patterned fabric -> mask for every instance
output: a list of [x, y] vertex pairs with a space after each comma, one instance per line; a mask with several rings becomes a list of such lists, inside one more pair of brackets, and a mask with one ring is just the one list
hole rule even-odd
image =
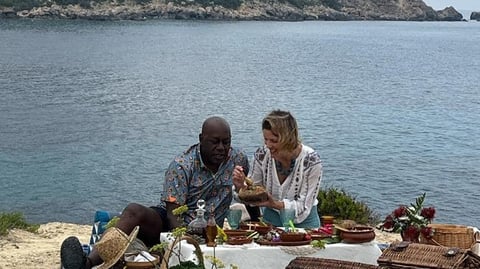
[[176, 157], [170, 164], [165, 174], [165, 181], [161, 199], [161, 207], [166, 208], [165, 201], [183, 205], [187, 204], [189, 209], [184, 219], [185, 223], [190, 223], [195, 217], [196, 202], [200, 199], [204, 199], [206, 203], [205, 209], [207, 210], [205, 215], [207, 218], [210, 212], [214, 211], [217, 224], [222, 226], [233, 197], [232, 190], [233, 182], [232, 177], [233, 169], [238, 164], [248, 171], [248, 160], [244, 152], [231, 147], [227, 161], [221, 164], [218, 170], [215, 174], [206, 167], [201, 158], [199, 143], [192, 146], [181, 155]]
[[268, 192], [272, 195], [274, 199], [283, 201], [286, 208], [291, 208], [295, 209], [296, 213], [295, 223], [302, 223], [310, 214], [312, 208], [318, 204], [317, 196], [319, 191], [320, 184], [322, 176], [322, 163], [318, 153], [306, 145], [302, 145], [302, 150], [296, 160], [294, 169], [281, 185], [277, 173], [275, 161], [272, 157], [269, 150], [266, 146], [258, 148], [254, 156], [254, 161], [250, 176], [253, 180], [255, 184], [259, 184], [265, 187]]

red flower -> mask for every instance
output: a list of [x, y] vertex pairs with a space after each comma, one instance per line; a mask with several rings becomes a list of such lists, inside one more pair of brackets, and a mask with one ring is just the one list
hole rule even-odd
[[[379, 226], [382, 229], [391, 232], [398, 232], [409, 237], [413, 240], [417, 240], [421, 230], [426, 227], [431, 222], [435, 215], [435, 209], [432, 207], [424, 208], [423, 204], [427, 193], [423, 193], [422, 195], [416, 198], [415, 202], [410, 204], [410, 206], [406, 206], [404, 205], [400, 206], [391, 212]], [[428, 229], [423, 232], [428, 236], [426, 237], [433, 235], [433, 230]]]
[[421, 232], [424, 238], [425, 237], [427, 239], [432, 239], [433, 237], [433, 229], [430, 227], [422, 227]]
[[429, 219], [427, 220], [432, 220], [434, 218], [435, 214], [435, 209], [433, 207], [429, 207], [427, 208], [423, 208], [421, 212], [421, 216], [424, 216], [422, 217]]
[[418, 230], [415, 226], [411, 225], [412, 226], [408, 226], [405, 230], [405, 233], [410, 234], [414, 234], [418, 232]]
[[383, 228], [386, 229], [392, 229], [394, 225], [394, 223], [393, 219], [391, 215], [388, 215], [385, 220], [383, 224]]
[[400, 206], [400, 207], [394, 210], [393, 213], [394, 217], [397, 218], [401, 217], [406, 215], [406, 207], [404, 206]]

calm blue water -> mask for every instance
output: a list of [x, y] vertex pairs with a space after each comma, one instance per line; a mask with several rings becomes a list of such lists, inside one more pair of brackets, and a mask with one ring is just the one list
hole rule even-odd
[[158, 203], [164, 171], [172, 157], [197, 141], [201, 123], [209, 115], [223, 115], [231, 123], [234, 145], [244, 148], [251, 155], [262, 142], [260, 121], [268, 111], [279, 108], [292, 111], [298, 120], [303, 141], [318, 150], [324, 162], [323, 187], [333, 186], [343, 188], [383, 216], [401, 204], [410, 203], [423, 192], [427, 192], [426, 204], [435, 206], [437, 210], [436, 222], [480, 225], [480, 23], [348, 22], [201, 22], [175, 21], [117, 22], [0, 20], [0, 211], [23, 210], [28, 220], [36, 222], [60, 221], [91, 223], [95, 209], [119, 211], [130, 201], [151, 205]]

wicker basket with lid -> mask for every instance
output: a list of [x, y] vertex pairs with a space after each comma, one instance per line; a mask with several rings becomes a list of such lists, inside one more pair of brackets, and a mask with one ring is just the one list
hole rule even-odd
[[401, 242], [392, 244], [389, 248], [384, 251], [377, 261], [381, 269], [401, 269], [405, 268], [420, 269], [428, 268], [433, 269], [476, 269], [480, 268], [480, 257], [468, 250], [457, 248], [453, 248], [422, 244]]
[[336, 269], [378, 269], [378, 266], [366, 264], [355, 262], [346, 261], [331, 259], [320, 258], [310, 257], [297, 257], [290, 262], [285, 269], [317, 269], [321, 268]]
[[451, 247], [455, 247], [465, 249], [471, 249], [474, 244], [478, 241], [480, 241], [480, 232], [475, 232], [473, 228], [461, 225], [445, 224], [429, 224], [428, 226], [433, 229], [433, 237], [430, 239], [421, 238], [422, 243], [440, 246]]

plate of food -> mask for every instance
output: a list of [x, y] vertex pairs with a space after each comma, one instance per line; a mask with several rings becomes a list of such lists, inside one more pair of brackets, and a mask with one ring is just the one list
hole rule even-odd
[[226, 243], [230, 245], [241, 245], [250, 243], [254, 240], [253, 239], [246, 236], [232, 236], [234, 237], [229, 237]]
[[314, 229], [310, 230], [305, 231], [310, 235], [310, 236], [312, 240], [320, 240], [330, 238], [332, 238], [332, 234], [330, 233], [325, 232], [320, 230]]
[[249, 231], [241, 229], [231, 230], [226, 229], [225, 231], [224, 229], [225, 234], [229, 237], [240, 236], [245, 236], [249, 233], [247, 232]]
[[297, 241], [286, 242], [279, 240], [271, 240], [261, 239], [256, 241], [256, 243], [260, 245], [275, 246], [295, 246], [308, 245], [311, 243], [311, 239], [307, 240]]
[[249, 221], [249, 222], [240, 223], [240, 229], [250, 231], [256, 231], [260, 234], [265, 234], [272, 230], [273, 228], [274, 227], [270, 224], [262, 222]]

